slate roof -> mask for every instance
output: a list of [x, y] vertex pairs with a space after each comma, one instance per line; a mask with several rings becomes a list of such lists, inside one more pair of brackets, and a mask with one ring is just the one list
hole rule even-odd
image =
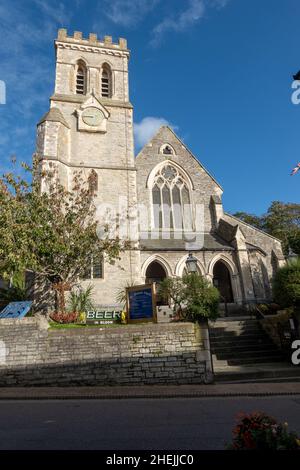
[[204, 242], [203, 247], [201, 241], [201, 235], [198, 242], [196, 238], [195, 241], [191, 241], [182, 239], [173, 239], [175, 238], [167, 239], [140, 239], [140, 249], [144, 251], [189, 251], [187, 250], [196, 251], [202, 250], [209, 251], [234, 251], [235, 248], [228, 243], [215, 233], [211, 232], [212, 233], [204, 233]]
[[61, 123], [68, 128], [70, 128], [69, 124], [68, 124], [63, 115], [59, 109], [55, 107], [52, 107], [42, 118], [37, 125], [39, 126], [42, 123], [46, 121], [59, 122]]

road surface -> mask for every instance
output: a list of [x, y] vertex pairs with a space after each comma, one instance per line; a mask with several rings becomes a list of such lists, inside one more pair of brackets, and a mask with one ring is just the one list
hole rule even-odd
[[241, 411], [265, 411], [283, 422], [288, 421], [290, 430], [300, 433], [300, 396], [275, 396], [266, 398], [249, 398], [245, 397], [233, 398], [195, 398], [92, 400], [26, 400], [22, 401], [0, 400], [0, 450], [7, 450], [77, 450], [156, 450], [209, 450], [224, 449], [225, 442], [230, 442], [232, 429], [236, 415]]

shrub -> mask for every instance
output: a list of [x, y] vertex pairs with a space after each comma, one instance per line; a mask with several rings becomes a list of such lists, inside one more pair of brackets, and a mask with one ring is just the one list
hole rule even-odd
[[274, 278], [273, 283], [273, 294], [275, 302], [279, 304], [281, 307], [300, 306], [300, 259], [289, 263], [285, 266], [279, 269]]
[[233, 442], [228, 448], [232, 450], [300, 450], [300, 441], [295, 433], [288, 432], [287, 423], [282, 424], [278, 424], [276, 420], [264, 413], [255, 412], [248, 415], [246, 414], [242, 414], [238, 416], [238, 422], [233, 431]]
[[218, 317], [218, 308], [220, 295], [218, 290], [207, 280], [202, 276], [198, 274], [189, 274], [179, 278], [168, 278], [161, 283], [159, 292], [161, 296], [168, 298], [172, 301], [175, 318], [179, 320], [199, 321], [204, 318], [208, 318], [213, 320]]
[[186, 316], [189, 320], [198, 321], [201, 319], [206, 318], [214, 320], [218, 317], [218, 312], [220, 296], [218, 289], [212, 285], [209, 281], [202, 276], [197, 274], [190, 274], [183, 277], [184, 290], [186, 306]]
[[93, 287], [90, 283], [86, 289], [80, 286], [70, 292], [70, 295], [68, 305], [71, 312], [83, 313], [94, 309], [93, 298]]

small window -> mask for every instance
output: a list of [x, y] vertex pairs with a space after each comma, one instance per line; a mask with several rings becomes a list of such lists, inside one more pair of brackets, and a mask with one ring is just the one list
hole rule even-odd
[[106, 97], [111, 98], [112, 94], [112, 83], [111, 72], [110, 67], [106, 64], [105, 64], [102, 69], [101, 78], [101, 93], [102, 97]]
[[103, 279], [104, 275], [103, 274], [103, 257], [101, 256], [93, 256], [84, 273], [82, 279], [85, 280], [99, 279]]
[[86, 85], [87, 77], [86, 68], [83, 64], [79, 64], [77, 69], [76, 80], [76, 94], [86, 95]]
[[167, 145], [168, 146], [165, 146], [163, 150], [163, 154], [169, 155], [173, 155], [171, 154], [173, 153], [171, 147]]
[[175, 152], [173, 147], [169, 144], [163, 144], [160, 148], [160, 153], [166, 155], [175, 155]]

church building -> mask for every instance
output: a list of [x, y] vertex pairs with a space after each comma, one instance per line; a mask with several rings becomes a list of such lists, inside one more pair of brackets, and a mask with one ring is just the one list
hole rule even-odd
[[60, 29], [55, 43], [56, 53], [55, 93], [50, 97], [50, 109], [39, 122], [37, 128], [37, 152], [45, 169], [51, 164], [55, 166], [63, 184], [70, 190], [74, 173], [80, 169], [88, 180], [92, 176], [95, 204], [100, 213], [103, 206], [119, 208], [121, 203], [126, 213], [126, 236], [132, 241], [131, 248], [121, 254], [121, 260], [112, 265], [105, 259], [93, 259], [82, 281], [83, 285], [93, 283], [95, 302], [98, 306], [117, 306], [117, 292], [128, 285], [158, 282], [167, 277], [182, 276], [186, 269], [186, 260], [190, 253], [197, 259], [197, 271], [211, 281], [220, 291], [223, 308], [233, 312], [253, 304], [271, 300], [271, 280], [278, 267], [285, 263], [279, 240], [245, 223], [224, 211], [222, 201], [223, 189], [215, 179], [179, 138], [169, 126], [162, 126], [135, 158], [134, 151], [133, 122], [133, 108], [129, 96], [128, 64], [130, 55], [126, 40], [121, 38], [116, 44], [109, 35], [100, 40], [95, 33], [84, 39], [81, 32], [76, 32], [70, 37], [65, 29]]

